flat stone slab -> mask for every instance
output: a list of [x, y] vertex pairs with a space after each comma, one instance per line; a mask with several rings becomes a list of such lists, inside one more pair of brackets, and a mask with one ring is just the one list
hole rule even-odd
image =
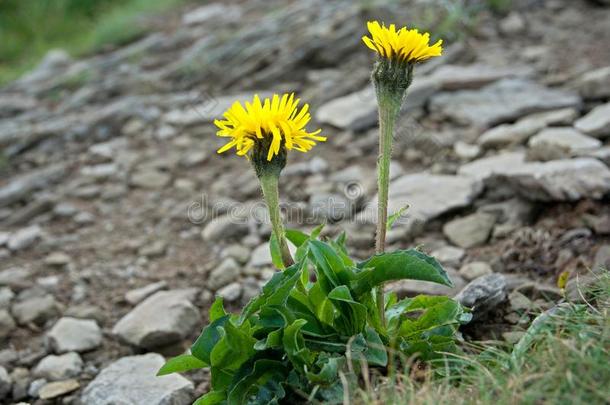
[[539, 148], [546, 147], [559, 148], [570, 153], [575, 153], [589, 150], [593, 150], [602, 146], [601, 140], [585, 135], [570, 127], [554, 127], [545, 129], [530, 139], [527, 145], [531, 148]]
[[[325, 124], [329, 124], [338, 128], [358, 131], [367, 129], [376, 125], [378, 118], [378, 107], [374, 87], [370, 85], [361, 90], [332, 100], [320, 106], [317, 110], [315, 117], [317, 121]], [[440, 88], [439, 82], [430, 78], [420, 77], [415, 80], [408, 91], [408, 95], [402, 107], [403, 112], [422, 107]]]
[[590, 198], [599, 199], [610, 192], [610, 171], [606, 165], [597, 159], [585, 157], [572, 159], [563, 159], [544, 162], [526, 162], [524, 152], [511, 152], [476, 160], [459, 168], [459, 174], [484, 181], [488, 186], [501, 181], [508, 184], [527, 199], [539, 201], [574, 201], [584, 198]]
[[49, 344], [56, 353], [75, 352], [85, 352], [95, 349], [101, 345], [102, 341], [102, 332], [95, 320], [82, 319], [78, 319], [70, 317], [63, 317], [53, 326], [46, 336]]
[[484, 128], [497, 124], [514, 120], [527, 114], [566, 107], [578, 107], [581, 103], [581, 99], [577, 94], [567, 91], [548, 88], [528, 80], [515, 78], [513, 79], [504, 79], [489, 85], [479, 90], [465, 90], [454, 92], [446, 92], [438, 94], [432, 97], [430, 104], [431, 111], [460, 123], [473, 125]]
[[[483, 183], [475, 178], [467, 176], [437, 175], [424, 172], [403, 176], [391, 182], [388, 205], [389, 216], [408, 204], [409, 208], [403, 216], [396, 221], [394, 226], [403, 226], [410, 230], [431, 220], [451, 210], [470, 205], [483, 189]], [[375, 223], [377, 212], [377, 196], [357, 216], [360, 222]]]
[[178, 405], [187, 405], [192, 403], [194, 384], [178, 374], [157, 377], [156, 374], [165, 361], [160, 354], [149, 353], [144, 355], [124, 357], [112, 363], [103, 369], [89, 385], [83, 391], [81, 399], [83, 404], [92, 405]]
[[576, 121], [575, 128], [586, 134], [600, 138], [610, 137], [610, 102], [596, 107], [583, 117]]

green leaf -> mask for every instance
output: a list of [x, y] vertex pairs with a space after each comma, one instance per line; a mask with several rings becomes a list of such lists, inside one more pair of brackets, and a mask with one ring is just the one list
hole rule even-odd
[[334, 308], [331, 302], [328, 298], [326, 293], [322, 289], [320, 282], [316, 282], [308, 291], [308, 296], [310, 303], [314, 306], [316, 315], [319, 320], [323, 323], [332, 327], [334, 318]]
[[290, 361], [295, 368], [301, 372], [305, 372], [311, 365], [313, 360], [311, 352], [306, 348], [304, 339], [301, 333], [301, 329], [308, 321], [301, 319], [297, 319], [292, 324], [285, 328], [284, 332], [283, 341], [284, 349]]
[[320, 368], [320, 371], [316, 373], [312, 371], [306, 373], [307, 379], [314, 384], [331, 384], [336, 382], [338, 372], [345, 362], [345, 356], [332, 356], [323, 352], [316, 362], [316, 366]]
[[211, 364], [210, 356], [214, 347], [222, 337], [222, 333], [218, 329], [223, 327], [229, 320], [230, 316], [226, 315], [215, 320], [203, 329], [202, 333], [191, 347], [191, 354], [207, 364]]
[[298, 230], [292, 229], [286, 229], [285, 233], [286, 237], [294, 246], [298, 248], [299, 247], [305, 243], [310, 239], [310, 236]]
[[366, 359], [369, 364], [384, 367], [387, 365], [388, 359], [387, 351], [385, 346], [378, 333], [372, 328], [367, 326], [365, 332], [365, 337], [367, 344]]
[[348, 336], [354, 335], [363, 331], [365, 327], [367, 318], [367, 311], [365, 306], [353, 300], [353, 299], [347, 286], [338, 286], [329, 293], [328, 297], [338, 310], [339, 316], [334, 320], [338, 330]]
[[[230, 375], [249, 359], [255, 352], [254, 345], [256, 341], [249, 333], [245, 325], [238, 328], [234, 326], [231, 322], [227, 322], [224, 326], [219, 328], [223, 336], [214, 347], [210, 355], [210, 365], [219, 371]], [[222, 384], [213, 386], [215, 389], [225, 389], [226, 379], [222, 379]]]
[[275, 380], [280, 381], [286, 378], [288, 371], [284, 365], [280, 361], [267, 359], [260, 359], [255, 361], [253, 366], [250, 365], [246, 368], [246, 372], [241, 372], [240, 379], [230, 390], [227, 398], [229, 404], [244, 404], [248, 403], [248, 398], [257, 393], [262, 385], [263, 386], [269, 381]]
[[365, 261], [358, 264], [358, 268], [362, 269], [356, 276], [355, 280], [350, 284], [356, 296], [360, 295], [385, 282], [394, 280], [409, 279], [433, 282], [451, 287], [452, 283], [446, 273], [435, 259], [423, 253], [416, 250], [410, 249], [378, 254]]
[[209, 318], [210, 322], [214, 322], [214, 321], [227, 315], [227, 314], [224, 309], [223, 302], [223, 297], [219, 296], [218, 296], [213, 303], [210, 308], [209, 313]]
[[219, 391], [213, 390], [202, 396], [195, 401], [192, 405], [214, 405], [226, 403], [227, 395], [225, 391]]
[[282, 256], [278, 241], [277, 236], [272, 232], [269, 245], [272, 262], [275, 267], [281, 270], [285, 268], [282, 258]]
[[409, 207], [409, 205], [404, 205], [406, 206], [401, 207], [398, 211], [391, 215], [389, 217], [387, 221], [386, 230], [390, 230], [395, 222], [395, 221], [399, 219]]
[[347, 285], [354, 277], [354, 272], [346, 266], [342, 258], [330, 245], [320, 241], [314, 240], [309, 242], [310, 250], [310, 256], [317, 270], [318, 279], [322, 284], [323, 290], [327, 293], [339, 285]]
[[184, 354], [170, 359], [165, 363], [157, 373], [157, 376], [161, 376], [170, 374], [178, 372], [183, 372], [195, 369], [203, 368], [209, 366], [207, 364], [196, 357], [192, 355], [188, 354]]

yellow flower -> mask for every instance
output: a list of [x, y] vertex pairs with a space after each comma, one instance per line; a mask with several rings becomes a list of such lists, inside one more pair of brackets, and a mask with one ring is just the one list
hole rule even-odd
[[405, 26], [397, 31], [394, 23], [388, 27], [376, 21], [371, 21], [366, 24], [372, 37], [362, 36], [363, 42], [371, 49], [383, 57], [392, 60], [397, 60], [401, 62], [414, 63], [423, 61], [433, 57], [440, 56], [442, 52], [442, 40], [438, 40], [434, 45], [429, 45], [430, 37], [429, 33], [420, 34], [417, 29], [408, 30]]
[[302, 152], [307, 152], [319, 141], [325, 141], [326, 137], [316, 136], [322, 131], [307, 132], [305, 128], [311, 117], [308, 111], [310, 105], [306, 104], [298, 111], [299, 98], [295, 100], [294, 93], [280, 96], [276, 94], [270, 99], [266, 97], [262, 103], [259, 96], [255, 95], [252, 102], [245, 102], [245, 108], [238, 100], [223, 114], [224, 120], [215, 120], [215, 124], [219, 129], [217, 136], [232, 138], [229, 142], [219, 149], [218, 154], [235, 147], [238, 155], [245, 156], [257, 142], [268, 145], [267, 160], [269, 161], [280, 152], [280, 148], [284, 147], [289, 150], [293, 149]]

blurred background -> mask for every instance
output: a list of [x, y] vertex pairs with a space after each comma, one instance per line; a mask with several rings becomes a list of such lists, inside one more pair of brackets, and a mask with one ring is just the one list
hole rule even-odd
[[[390, 203], [392, 213], [408, 203], [411, 207], [388, 234], [390, 249], [418, 246], [441, 261], [455, 282], [453, 289], [413, 281], [390, 286], [402, 296], [423, 293], [455, 295], [477, 279], [494, 298], [474, 325], [464, 331], [466, 339], [514, 340], [532, 318], [527, 312], [544, 310], [561, 296], [555, 282], [564, 271], [584, 281], [610, 261], [610, 23], [610, 3], [606, 0], [385, 0], [251, 0], [245, 1], [129, 0], [0, 0], [0, 365], [10, 377], [9, 389], [0, 390], [0, 402], [36, 401], [47, 382], [73, 380], [51, 398], [61, 403], [97, 404], [90, 381], [111, 361], [141, 352], [178, 353], [198, 334], [213, 295], [222, 295], [233, 310], [249, 300], [273, 272], [267, 241], [271, 231], [254, 174], [245, 158], [215, 152], [224, 143], [216, 137], [213, 123], [233, 101], [294, 90], [313, 111], [309, 129], [321, 128], [329, 140], [306, 155], [292, 153], [280, 183], [287, 226], [308, 229], [326, 221], [325, 236], [348, 231], [348, 245], [355, 257], [365, 258], [373, 252], [376, 195], [377, 107], [369, 77], [374, 55], [360, 42], [369, 19], [416, 27], [444, 40], [444, 56], [419, 65], [396, 131]], [[163, 387], [164, 394], [189, 400], [207, 389], [207, 376], [202, 372]], [[59, 374], [43, 360], [66, 351], [72, 352]], [[77, 339], [74, 330], [88, 330], [87, 338]], [[60, 322], [65, 316], [77, 319], [76, 326]], [[109, 384], [119, 398], [131, 395]], [[154, 379], [133, 384], [157, 386]], [[141, 367], [156, 368], [157, 358]], [[124, 379], [138, 374], [124, 369]]]

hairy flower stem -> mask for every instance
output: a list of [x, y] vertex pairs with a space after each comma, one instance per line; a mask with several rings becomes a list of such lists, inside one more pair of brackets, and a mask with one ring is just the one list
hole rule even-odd
[[285, 237], [285, 233], [279, 207], [278, 175], [267, 173], [259, 177], [260, 182], [264, 198], [267, 205], [272, 226], [273, 232], [277, 240], [280, 250], [284, 266], [288, 267], [295, 263], [294, 262], [288, 247], [287, 241]]
[[[378, 175], [378, 209], [376, 239], [376, 253], [382, 253], [385, 249], [385, 243], [388, 214], [388, 200], [390, 176], [389, 171], [391, 159], [394, 127], [400, 109], [401, 97], [398, 98], [390, 92], [378, 88], [377, 95], [379, 107], [379, 153], [377, 165]], [[377, 290], [377, 305], [381, 321], [385, 326], [384, 287], [382, 283]]]

